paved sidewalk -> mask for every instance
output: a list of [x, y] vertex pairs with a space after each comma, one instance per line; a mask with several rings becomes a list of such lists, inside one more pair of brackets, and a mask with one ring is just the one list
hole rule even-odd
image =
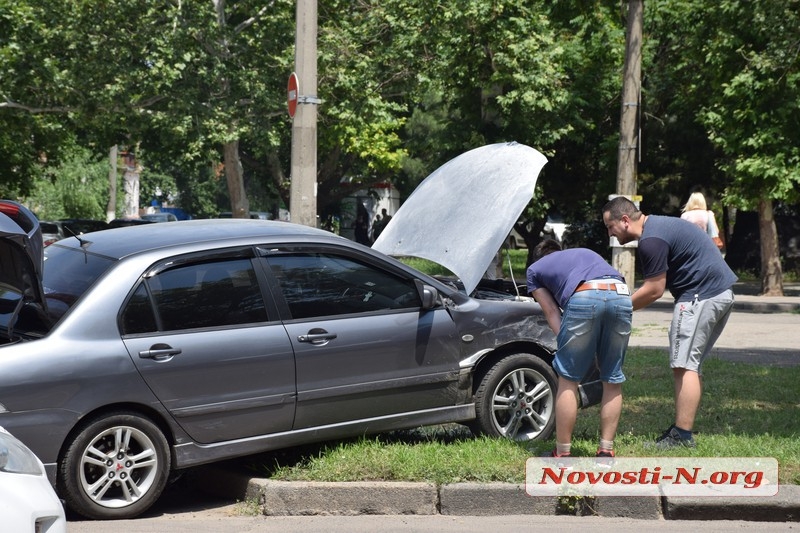
[[[191, 471], [202, 486], [213, 488], [214, 493], [244, 501], [256, 502], [263, 514], [275, 516], [319, 515], [458, 515], [463, 516], [546, 515], [566, 514], [557, 497], [531, 497], [526, 494], [524, 485], [493, 483], [485, 484], [459, 483], [440, 486], [430, 483], [368, 482], [343, 483], [283, 482], [251, 477], [219, 466], [211, 465]], [[800, 284], [786, 284], [784, 297], [761, 297], [757, 283], [739, 283], [734, 289], [736, 297], [734, 313], [712, 356], [745, 360], [752, 363], [755, 356], [766, 364], [787, 365], [800, 364]], [[787, 522], [800, 522], [800, 485], [779, 486], [779, 495], [772, 497], [675, 498], [671, 497], [598, 497], [589, 505], [579, 505], [572, 511], [578, 514], [593, 514], [601, 516], [661, 520], [737, 520]], [[673, 305], [671, 295], [667, 294], [645, 310], [634, 313], [634, 333], [631, 338], [631, 346], [667, 348], [667, 333]]]
[[[800, 312], [800, 283], [784, 283], [784, 296], [779, 297], [759, 296], [761, 290], [760, 282], [737, 282], [734, 286], [734, 293], [735, 299], [734, 310], [758, 313]], [[651, 304], [650, 308], [672, 308], [674, 304], [671, 294], [667, 292], [659, 300]]]

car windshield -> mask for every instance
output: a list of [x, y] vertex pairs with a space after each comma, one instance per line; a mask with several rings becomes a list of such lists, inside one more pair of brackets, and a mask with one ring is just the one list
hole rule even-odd
[[114, 261], [109, 258], [89, 253], [82, 249], [52, 245], [45, 248], [44, 259], [43, 288], [49, 315], [53, 323], [57, 322], [103, 274], [113, 265]]

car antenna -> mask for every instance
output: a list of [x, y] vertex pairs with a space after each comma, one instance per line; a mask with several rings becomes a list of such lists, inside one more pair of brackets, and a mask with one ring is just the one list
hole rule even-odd
[[81, 238], [80, 234], [76, 233], [68, 225], [64, 225], [63, 227], [65, 231], [69, 233], [70, 235], [74, 237], [79, 241], [81, 248], [85, 250], [91, 243], [85, 239]]

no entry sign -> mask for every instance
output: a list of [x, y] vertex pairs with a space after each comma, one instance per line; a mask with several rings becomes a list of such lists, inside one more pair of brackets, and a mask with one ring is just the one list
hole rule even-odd
[[288, 112], [290, 117], [293, 118], [295, 114], [297, 107], [299, 95], [299, 91], [298, 78], [295, 72], [292, 72], [289, 78], [287, 88], [287, 98]]

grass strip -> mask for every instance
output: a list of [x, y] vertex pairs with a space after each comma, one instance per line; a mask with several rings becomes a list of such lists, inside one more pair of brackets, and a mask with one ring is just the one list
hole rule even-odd
[[[617, 456], [743, 457], [775, 457], [779, 463], [779, 482], [785, 484], [800, 484], [800, 399], [797, 394], [797, 384], [800, 380], [800, 367], [782, 368], [737, 363], [711, 358], [704, 365], [704, 395], [695, 426], [697, 448], [657, 452], [645, 447], [673, 422], [673, 388], [666, 350], [630, 348], [623, 368], [628, 379], [623, 387], [624, 405], [616, 441]], [[425, 481], [439, 484], [459, 482], [524, 482], [526, 459], [552, 449], [554, 440], [521, 444], [502, 439], [475, 437], [463, 426], [453, 424], [393, 432], [386, 434], [300, 447], [247, 458], [246, 466], [258, 475], [278, 480], [327, 481]], [[595, 406], [580, 412], [574, 434], [573, 455], [595, 455], [598, 438], [599, 408]]]

